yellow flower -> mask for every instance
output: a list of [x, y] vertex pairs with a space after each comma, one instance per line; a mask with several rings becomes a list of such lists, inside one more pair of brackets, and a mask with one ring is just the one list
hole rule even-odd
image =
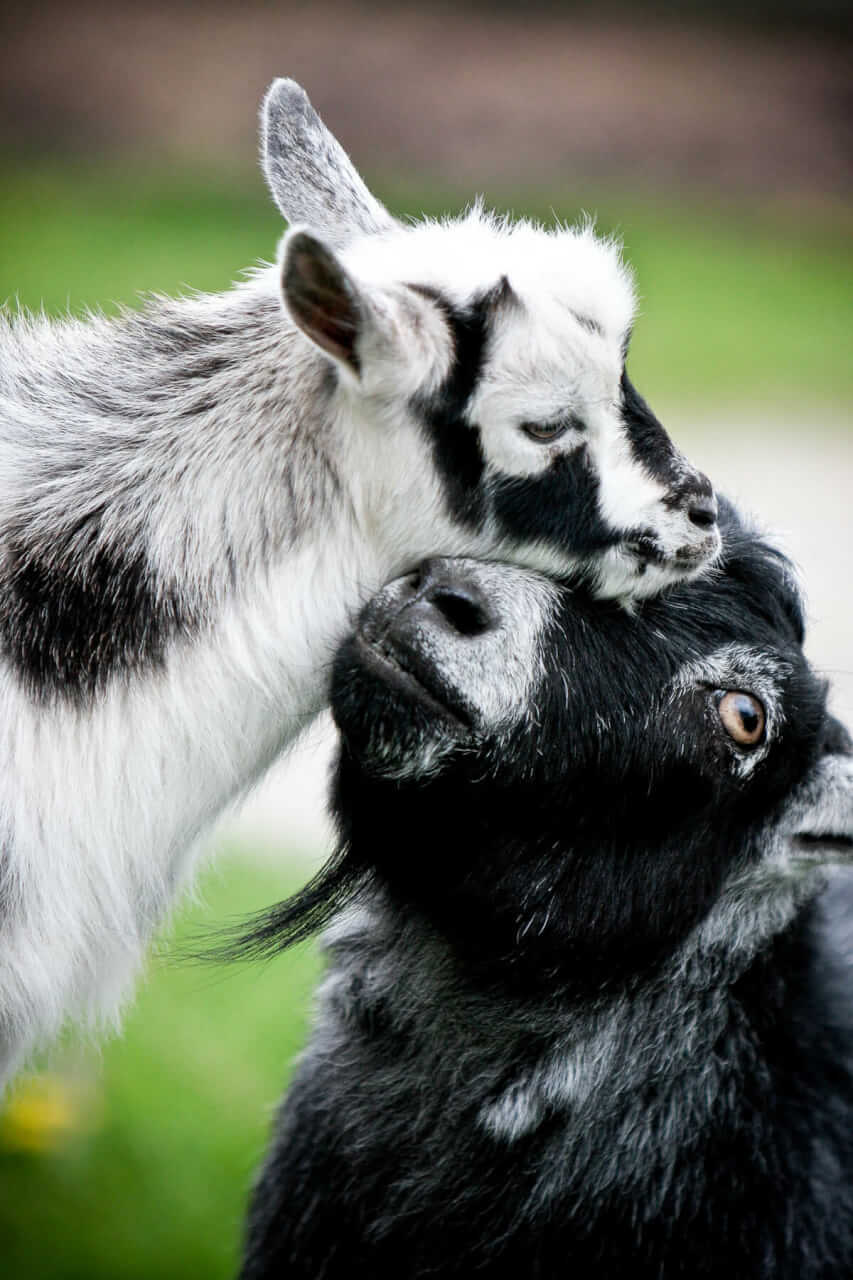
[[37, 1154], [52, 1150], [63, 1144], [75, 1132], [88, 1127], [86, 1111], [76, 1090], [59, 1076], [46, 1074], [23, 1081], [15, 1090], [0, 1115], [0, 1147], [8, 1151], [17, 1151]]

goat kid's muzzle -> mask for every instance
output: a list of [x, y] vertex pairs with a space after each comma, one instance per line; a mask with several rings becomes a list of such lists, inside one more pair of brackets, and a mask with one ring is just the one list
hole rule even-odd
[[676, 550], [674, 559], [707, 561], [716, 557], [721, 547], [721, 537], [718, 525], [719, 508], [717, 499], [710, 481], [704, 474], [695, 471], [687, 483], [679, 487], [667, 502], [681, 514], [686, 537], [683, 546]]
[[659, 529], [655, 534], [650, 530], [648, 536], [640, 535], [633, 544], [635, 550], [651, 564], [669, 565], [676, 569], [697, 570], [705, 567], [715, 560], [721, 550], [721, 536], [718, 524], [718, 502], [710, 482], [701, 472], [691, 472], [689, 479], [672, 488], [661, 503], [669, 517], [661, 520]]

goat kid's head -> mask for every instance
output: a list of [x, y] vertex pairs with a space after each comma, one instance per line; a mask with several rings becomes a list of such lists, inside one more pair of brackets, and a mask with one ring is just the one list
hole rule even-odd
[[512, 971], [572, 972], [598, 983], [654, 962], [699, 925], [712, 931], [724, 904], [730, 933], [754, 940], [760, 926], [773, 930], [788, 910], [818, 883], [821, 864], [853, 856], [853, 764], [848, 736], [825, 709], [825, 689], [803, 656], [800, 604], [786, 560], [742, 527], [726, 507], [722, 565], [713, 575], [641, 603], [632, 613], [576, 594], [526, 569], [461, 560], [436, 560], [386, 587], [366, 609], [335, 663], [332, 706], [343, 739], [336, 800], [344, 839], [394, 890], [441, 922], [460, 944]]
[[[404, 447], [391, 486], [409, 495], [414, 482], [426, 496], [430, 519], [421, 554], [434, 550], [435, 509], [443, 509], [458, 534], [454, 551], [511, 559], [548, 572], [582, 571], [599, 597], [640, 597], [701, 572], [719, 552], [715, 499], [709, 481], [681, 455], [628, 379], [624, 364], [635, 304], [631, 281], [614, 244], [596, 238], [590, 226], [552, 231], [490, 216], [477, 205], [462, 219], [401, 225], [371, 195], [337, 141], [328, 133], [299, 85], [280, 79], [269, 90], [263, 112], [264, 166], [273, 195], [292, 228], [282, 241], [281, 276], [284, 306], [291, 319], [335, 376], [330, 385], [340, 411], [359, 419], [387, 469], [389, 430], [419, 441], [420, 457]], [[409, 531], [417, 528], [417, 510], [407, 505], [401, 514]]]

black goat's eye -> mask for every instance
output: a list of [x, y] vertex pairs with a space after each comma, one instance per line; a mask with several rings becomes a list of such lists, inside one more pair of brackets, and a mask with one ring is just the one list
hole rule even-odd
[[533, 440], [543, 443], [550, 443], [565, 434], [571, 424], [570, 420], [563, 420], [558, 422], [542, 423], [526, 422], [521, 424], [521, 429]]
[[766, 717], [764, 708], [761, 702], [751, 694], [743, 691], [726, 691], [718, 694], [717, 709], [723, 727], [731, 739], [738, 745], [745, 748], [755, 747], [765, 739]]

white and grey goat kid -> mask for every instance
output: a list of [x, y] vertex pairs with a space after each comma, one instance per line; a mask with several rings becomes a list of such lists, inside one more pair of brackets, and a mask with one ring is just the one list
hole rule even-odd
[[460, 220], [401, 225], [375, 200], [296, 84], [276, 81], [263, 112], [264, 167], [275, 200], [292, 225], [278, 262], [222, 295], [151, 301], [138, 313], [81, 321], [7, 316], [0, 329], [0, 1080], [35, 1043], [53, 1035], [67, 1016], [107, 1017], [117, 1009], [149, 936], [190, 868], [196, 840], [227, 803], [244, 792], [325, 703], [329, 658], [358, 608], [378, 587], [429, 553], [469, 554], [585, 576], [599, 595], [630, 600], [702, 571], [718, 551], [715, 501], [707, 479], [689, 466], [629, 382], [623, 367], [634, 307], [631, 283], [615, 248], [587, 228], [552, 231], [490, 217], [477, 207]]

